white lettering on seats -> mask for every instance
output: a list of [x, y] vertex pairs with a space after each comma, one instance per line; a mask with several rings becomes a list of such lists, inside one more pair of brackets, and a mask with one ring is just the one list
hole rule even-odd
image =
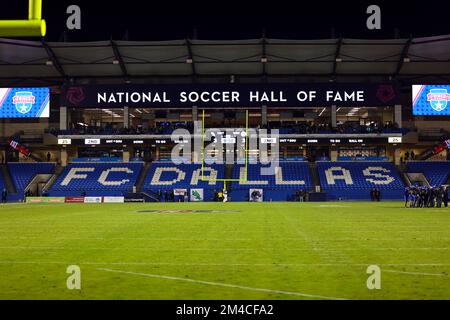
[[103, 171], [98, 180], [99, 183], [105, 186], [119, 186], [123, 184], [125, 184], [131, 180], [127, 179], [123, 179], [119, 181], [107, 181], [108, 175], [112, 172], [124, 172], [128, 174], [132, 174], [134, 172], [130, 169], [125, 167], [113, 167], [104, 171]]
[[241, 167], [240, 170], [239, 184], [242, 185], [268, 185], [268, 181], [261, 180], [257, 181], [251, 181], [249, 180], [245, 181], [247, 178], [246, 174], [245, 167]]
[[280, 167], [275, 167], [275, 181], [277, 185], [305, 185], [305, 181], [301, 180], [288, 180], [284, 181], [283, 178], [282, 168]]
[[371, 172], [374, 171], [380, 171], [384, 173], [390, 173], [391, 171], [385, 168], [381, 167], [369, 167], [364, 170], [363, 171], [364, 176], [369, 177], [373, 177], [381, 179], [385, 179], [383, 180], [378, 180], [370, 178], [366, 178], [366, 181], [370, 182], [377, 185], [387, 185], [395, 181], [394, 177], [377, 172]]
[[[218, 175], [217, 171], [209, 167], [204, 167], [204, 177], [206, 182], [207, 180], [209, 185], [216, 185], [216, 180]], [[192, 176], [190, 184], [193, 185], [198, 185], [198, 181], [202, 179], [201, 171], [201, 167], [200, 169], [194, 170]], [[209, 175], [206, 175], [206, 172], [209, 172]]]
[[66, 186], [74, 179], [85, 179], [87, 178], [87, 174], [76, 174], [79, 172], [94, 172], [95, 170], [96, 169], [91, 167], [89, 168], [71, 168], [69, 172], [61, 183], [62, 186]]
[[[344, 180], [347, 185], [353, 185], [353, 182], [350, 171], [344, 168], [340, 167], [331, 167], [325, 171], [325, 175], [327, 180], [327, 184], [331, 185], [335, 185], [336, 184], [336, 180]], [[342, 173], [340, 174], [334, 174], [334, 171], [339, 171]]]
[[[185, 179], [186, 173], [179, 169], [174, 167], [158, 167], [160, 168], [156, 168], [156, 169], [151, 182], [151, 185], [172, 185]], [[166, 181], [162, 181], [160, 180], [163, 173], [164, 172], [173, 172], [177, 173], [177, 177], [174, 179]]]

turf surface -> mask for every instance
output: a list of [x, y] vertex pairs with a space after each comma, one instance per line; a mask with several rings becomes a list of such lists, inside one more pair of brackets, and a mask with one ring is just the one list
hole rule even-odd
[[[376, 203], [260, 203], [118, 204], [21, 204], [0, 206], [0, 299], [327, 299], [450, 299], [450, 209], [406, 209], [398, 202]], [[67, 290], [66, 285], [68, 265], [79, 265], [81, 269], [81, 290]], [[369, 265], [379, 265], [382, 271], [380, 290], [367, 290], [366, 283], [368, 276], [366, 270]], [[154, 210], [224, 210], [224, 212], [151, 212]]]

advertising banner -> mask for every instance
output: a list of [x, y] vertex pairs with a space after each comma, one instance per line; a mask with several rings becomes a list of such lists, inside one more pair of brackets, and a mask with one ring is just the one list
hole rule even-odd
[[249, 189], [249, 198], [250, 202], [262, 202], [263, 200], [263, 189]]
[[326, 106], [338, 105], [353, 106], [366, 106], [379, 107], [398, 104], [399, 100], [398, 89], [392, 84], [380, 84], [362, 83], [358, 84], [328, 83], [305, 84], [301, 83], [273, 83], [269, 84], [197, 84], [133, 85], [102, 85], [68, 86], [64, 88], [61, 97], [61, 106], [68, 107], [93, 108], [123, 108], [124, 106], [135, 107], [169, 108], [198, 106], [203, 107], [259, 107], [264, 104], [273, 107]]
[[22, 145], [18, 142], [13, 140], [9, 140], [8, 143], [10, 147], [18, 151], [22, 154], [28, 157], [32, 154], [31, 153], [26, 147]]
[[124, 202], [127, 203], [143, 203], [145, 202], [143, 197], [134, 196], [136, 197], [127, 196], [126, 198], [125, 196]]
[[123, 203], [125, 202], [125, 198], [123, 197], [105, 196], [107, 197], [103, 197], [103, 203]]
[[64, 203], [64, 197], [26, 197], [26, 203]]
[[84, 197], [84, 203], [102, 203], [102, 197]]
[[174, 189], [173, 192], [174, 196], [183, 196], [187, 193], [187, 189]]
[[65, 203], [84, 203], [84, 197], [80, 196], [81, 197], [65, 197]]
[[450, 85], [413, 85], [412, 90], [413, 111], [413, 115], [418, 116], [450, 116]]
[[26, 203], [42, 203], [47, 202], [41, 197], [26, 197]]
[[190, 201], [193, 202], [199, 202], [204, 201], [204, 190], [202, 189], [190, 189]]
[[0, 118], [48, 118], [50, 113], [50, 88], [0, 88]]

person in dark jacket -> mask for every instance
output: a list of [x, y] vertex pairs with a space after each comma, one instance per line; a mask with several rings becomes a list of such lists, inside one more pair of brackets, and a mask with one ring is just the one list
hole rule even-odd
[[7, 192], [6, 188], [3, 188], [1, 196], [2, 202], [2, 203], [6, 203], [7, 202], [8, 190]]
[[377, 202], [380, 202], [381, 198], [381, 191], [379, 189], [375, 189], [375, 197]]
[[160, 202], [162, 201], [162, 191], [160, 190], [158, 190], [157, 195], [159, 203]]
[[375, 189], [372, 189], [370, 192], [371, 201], [375, 201], [375, 197], [376, 199], [375, 195], [376, 193]]
[[447, 187], [444, 187], [443, 196], [443, 200], [445, 208], [448, 208], [448, 204], [449, 192], [449, 186], [445, 186]]

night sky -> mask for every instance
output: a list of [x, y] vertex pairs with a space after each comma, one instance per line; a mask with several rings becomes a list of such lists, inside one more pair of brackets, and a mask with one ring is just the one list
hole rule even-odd
[[[264, 30], [267, 37], [273, 38], [310, 39], [337, 37], [378, 39], [399, 37], [408, 38], [411, 34], [415, 37], [450, 34], [450, 14], [445, 1], [396, 1], [346, 1], [342, 0], [330, 1], [316, 0], [309, 2], [303, 0], [291, 1], [282, 0], [262, 1], [231, 0], [227, 1], [143, 1], [129, 0], [122, 2], [127, 5], [117, 5], [118, 1], [80, 0], [44, 0], [43, 16], [47, 21], [48, 29], [46, 39], [50, 41], [61, 41], [65, 30], [67, 41], [88, 41], [113, 39], [118, 40], [125, 39], [128, 34], [128, 40], [165, 40], [186, 38], [211, 39], [237, 39], [260, 38]], [[8, 1], [8, 6], [1, 8], [0, 19], [26, 19], [28, 0]], [[71, 4], [78, 4], [82, 9], [82, 31], [66, 31], [66, 8]], [[366, 7], [371, 4], [380, 5], [382, 12], [382, 30], [371, 31], [366, 28]]]

